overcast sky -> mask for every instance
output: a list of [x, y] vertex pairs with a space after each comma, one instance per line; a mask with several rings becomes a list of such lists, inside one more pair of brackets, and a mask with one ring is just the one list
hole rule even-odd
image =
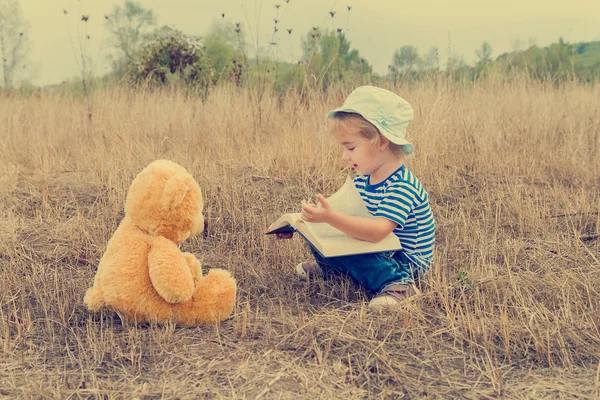
[[[395, 50], [405, 45], [416, 46], [422, 56], [432, 46], [438, 47], [442, 66], [447, 57], [449, 47], [470, 62], [476, 60], [475, 51], [485, 40], [491, 44], [494, 57], [518, 47], [525, 50], [532, 42], [544, 46], [557, 41], [561, 36], [568, 42], [600, 40], [600, 0], [427, 0], [411, 1], [389, 0], [291, 0], [219, 0], [138, 0], [143, 7], [153, 10], [159, 25], [169, 25], [186, 33], [202, 35], [225, 13], [225, 19], [234, 22], [241, 22], [248, 38], [258, 36], [261, 45], [267, 46], [270, 41], [275, 17], [279, 19], [280, 28], [276, 55], [281, 59], [297, 60], [300, 56], [300, 38], [313, 26], [348, 29], [346, 33], [353, 47], [372, 64], [376, 72], [385, 73]], [[33, 46], [28, 67], [32, 83], [40, 84], [58, 83], [77, 75], [78, 37], [83, 37], [81, 15], [89, 15], [88, 30], [92, 58], [97, 62], [96, 75], [108, 72], [107, 55], [111, 52], [108, 32], [104, 30], [104, 15], [110, 13], [115, 5], [122, 5], [124, 0], [21, 0], [25, 19], [30, 22]], [[337, 12], [332, 20], [329, 11]], [[291, 36], [284, 29], [293, 29]], [[274, 8], [275, 3], [281, 5], [279, 9]], [[69, 11], [65, 17], [63, 9]]]

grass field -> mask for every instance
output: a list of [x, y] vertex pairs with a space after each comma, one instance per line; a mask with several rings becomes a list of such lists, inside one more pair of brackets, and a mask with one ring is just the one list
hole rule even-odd
[[[326, 131], [325, 113], [343, 101], [342, 91], [283, 97], [268, 93], [260, 101], [248, 91], [225, 87], [213, 91], [205, 102], [177, 91], [115, 89], [95, 92], [89, 105], [79, 96], [41, 94], [24, 97], [0, 96], [0, 397], [17, 398], [409, 398], [599, 398], [600, 392], [600, 88], [569, 84], [557, 87], [528, 82], [458, 85], [439, 80], [393, 89], [414, 105], [415, 119], [408, 132], [417, 149], [409, 164], [428, 190], [437, 225], [436, 263], [423, 283], [423, 298], [385, 314], [367, 310], [369, 295], [348, 280], [297, 280], [292, 266], [310, 255], [302, 240], [277, 241], [262, 234], [269, 223], [283, 212], [297, 211], [301, 199], [334, 192], [349, 174]], [[82, 303], [107, 243], [122, 218], [125, 193], [136, 173], [159, 157], [177, 161], [193, 174], [204, 190], [210, 235], [189, 240], [182, 247], [196, 254], [206, 270], [213, 267], [227, 268], [238, 280], [238, 300], [233, 317], [217, 326], [182, 328], [171, 326], [123, 326], [115, 313], [90, 314]]]

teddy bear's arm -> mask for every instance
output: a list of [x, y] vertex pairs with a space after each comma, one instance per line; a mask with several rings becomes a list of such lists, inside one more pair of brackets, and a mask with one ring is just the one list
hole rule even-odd
[[151, 247], [148, 258], [149, 272], [150, 278], [153, 286], [160, 296], [166, 301], [170, 303], [178, 303], [190, 300], [193, 294], [195, 286], [193, 277], [189, 267], [187, 261], [177, 246], [171, 241], [163, 237], [155, 237], [152, 241]]

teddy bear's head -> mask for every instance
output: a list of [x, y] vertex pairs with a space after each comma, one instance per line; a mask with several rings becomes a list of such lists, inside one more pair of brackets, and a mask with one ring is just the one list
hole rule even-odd
[[137, 175], [129, 188], [125, 205], [125, 212], [136, 226], [152, 235], [164, 236], [176, 243], [181, 243], [189, 237], [201, 233], [204, 229], [205, 220], [202, 214], [203, 206], [203, 200], [201, 190], [198, 184], [191, 175], [181, 166], [169, 160], [158, 160], [151, 163]]

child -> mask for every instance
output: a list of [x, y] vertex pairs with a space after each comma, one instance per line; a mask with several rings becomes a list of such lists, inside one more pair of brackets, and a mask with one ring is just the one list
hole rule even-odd
[[[432, 262], [435, 233], [435, 225], [428, 199], [428, 195], [421, 183], [404, 164], [404, 156], [413, 153], [413, 147], [405, 138], [407, 126], [413, 118], [413, 109], [404, 99], [389, 91], [371, 86], [360, 86], [351, 93], [342, 106], [331, 111], [327, 117], [332, 119], [331, 132], [335, 139], [343, 148], [343, 160], [352, 165], [357, 174], [354, 183], [366, 205], [375, 218], [369, 219], [345, 215], [332, 210], [322, 194], [317, 196], [318, 206], [302, 201], [302, 219], [311, 222], [325, 222], [355, 238], [377, 243], [393, 231], [398, 237], [403, 247], [401, 251], [325, 258], [312, 249], [316, 262], [303, 262], [295, 268], [300, 277], [321, 270], [324, 276], [331, 272], [349, 275], [366, 289], [376, 291], [377, 295], [369, 303], [370, 308], [394, 305], [419, 293], [413, 282], [420, 274], [428, 270]], [[289, 239], [292, 234], [279, 234], [278, 239]]]

